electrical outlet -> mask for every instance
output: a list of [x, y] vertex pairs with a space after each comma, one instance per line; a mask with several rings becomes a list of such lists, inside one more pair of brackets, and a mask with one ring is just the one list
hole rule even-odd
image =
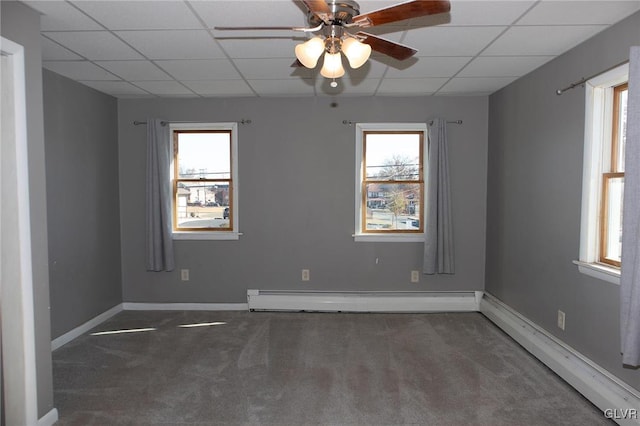
[[181, 269], [181, 280], [184, 281], [189, 281], [189, 269]]
[[557, 325], [559, 329], [565, 330], [565, 314], [563, 311], [559, 310], [558, 309], [557, 320]]
[[302, 281], [309, 281], [310, 279], [310, 273], [309, 269], [303, 269], [302, 271], [302, 275], [301, 277]]
[[416, 283], [419, 282], [419, 271], [417, 270], [412, 270], [411, 273], [411, 281], [412, 283]]

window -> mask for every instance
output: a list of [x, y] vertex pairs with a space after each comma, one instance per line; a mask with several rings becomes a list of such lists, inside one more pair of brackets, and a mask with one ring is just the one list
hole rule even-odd
[[221, 239], [238, 239], [237, 182], [237, 147], [236, 124], [199, 124], [183, 124], [171, 126], [172, 144], [173, 149], [172, 176], [173, 199], [172, 206], [174, 238]]
[[622, 209], [624, 182], [624, 152], [626, 137], [626, 113], [628, 86], [626, 83], [613, 88], [613, 102], [611, 118], [612, 136], [609, 146], [610, 162], [608, 169], [602, 175], [601, 219], [600, 226], [600, 252], [599, 261], [617, 267], [621, 267]]
[[580, 253], [580, 259], [577, 263], [581, 272], [613, 282], [618, 283], [621, 263], [622, 207], [624, 187], [624, 160], [627, 96], [628, 65], [623, 65], [590, 80], [586, 86], [586, 117], [582, 209]]
[[425, 156], [426, 124], [383, 124], [363, 123], [357, 125], [356, 148], [356, 241], [422, 241], [424, 233]]

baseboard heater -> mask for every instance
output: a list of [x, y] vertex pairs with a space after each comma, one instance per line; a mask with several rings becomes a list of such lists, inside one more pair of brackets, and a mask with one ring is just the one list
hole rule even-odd
[[263, 290], [249, 289], [247, 293], [248, 307], [250, 311], [304, 311], [327, 312], [465, 312], [478, 311], [483, 292], [479, 291], [444, 292], [410, 291], [391, 292], [387, 291], [302, 291], [280, 290]]

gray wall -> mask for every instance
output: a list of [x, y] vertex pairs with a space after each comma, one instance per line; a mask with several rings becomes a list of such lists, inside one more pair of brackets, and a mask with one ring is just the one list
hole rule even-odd
[[[488, 97], [409, 97], [405, 98], [292, 98], [211, 100], [119, 100], [119, 134], [121, 225], [123, 288], [124, 302], [169, 302], [246, 303], [246, 288], [324, 290], [482, 290], [484, 274]], [[419, 284], [410, 284], [410, 269], [421, 270], [423, 247], [418, 243], [357, 243], [353, 241], [355, 206], [355, 127], [342, 124], [344, 119], [360, 122], [422, 122], [434, 116], [464, 120], [464, 125], [449, 125], [457, 273], [452, 276], [422, 276]], [[239, 126], [239, 189], [240, 231], [245, 234], [238, 241], [175, 241], [176, 272], [145, 272], [144, 190], [145, 127], [131, 124], [148, 116], [177, 121], [237, 121], [248, 117], [253, 123]], [[190, 268], [190, 282], [180, 282], [180, 268]], [[302, 268], [310, 269], [311, 281], [303, 283], [300, 278]], [[340, 104], [331, 108], [331, 101]]]
[[[490, 97], [486, 290], [635, 387], [640, 389], [640, 374], [636, 371], [622, 368], [619, 350], [619, 286], [582, 275], [572, 263], [579, 255], [584, 129], [585, 92], [582, 86], [557, 96], [554, 91], [584, 77], [597, 73], [628, 59], [629, 46], [640, 44], [640, 12], [628, 18]], [[555, 326], [558, 308], [566, 312], [566, 330], [562, 331]]]
[[23, 46], [25, 54], [26, 110], [27, 117], [28, 157], [31, 225], [35, 334], [36, 367], [38, 394], [38, 412], [40, 417], [48, 413], [53, 407], [49, 304], [48, 254], [47, 243], [47, 214], [46, 195], [44, 134], [43, 127], [41, 42], [40, 35], [40, 15], [21, 3], [3, 0], [0, 4], [0, 26], [2, 36]]
[[91, 319], [122, 302], [122, 288], [121, 284], [117, 125], [117, 103], [116, 99], [47, 70], [43, 70], [45, 142], [46, 150], [47, 202], [49, 238], [51, 316], [52, 337], [57, 337]]

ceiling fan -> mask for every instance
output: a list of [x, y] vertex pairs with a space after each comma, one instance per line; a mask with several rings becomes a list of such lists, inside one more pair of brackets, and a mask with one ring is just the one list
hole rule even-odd
[[360, 30], [361, 29], [401, 21], [406, 19], [449, 12], [451, 3], [447, 0], [413, 0], [376, 10], [368, 13], [360, 14], [360, 6], [355, 0], [302, 0], [308, 10], [309, 27], [214, 27], [218, 30], [287, 30], [318, 34], [307, 41], [296, 46], [295, 52], [298, 62], [308, 68], [315, 68], [322, 53], [324, 53], [323, 67], [320, 72], [323, 77], [333, 79], [331, 86], [336, 87], [335, 79], [343, 76], [345, 72], [340, 53], [344, 54], [353, 69], [360, 68], [368, 59], [372, 50], [399, 60], [408, 59], [416, 53], [415, 49]]

